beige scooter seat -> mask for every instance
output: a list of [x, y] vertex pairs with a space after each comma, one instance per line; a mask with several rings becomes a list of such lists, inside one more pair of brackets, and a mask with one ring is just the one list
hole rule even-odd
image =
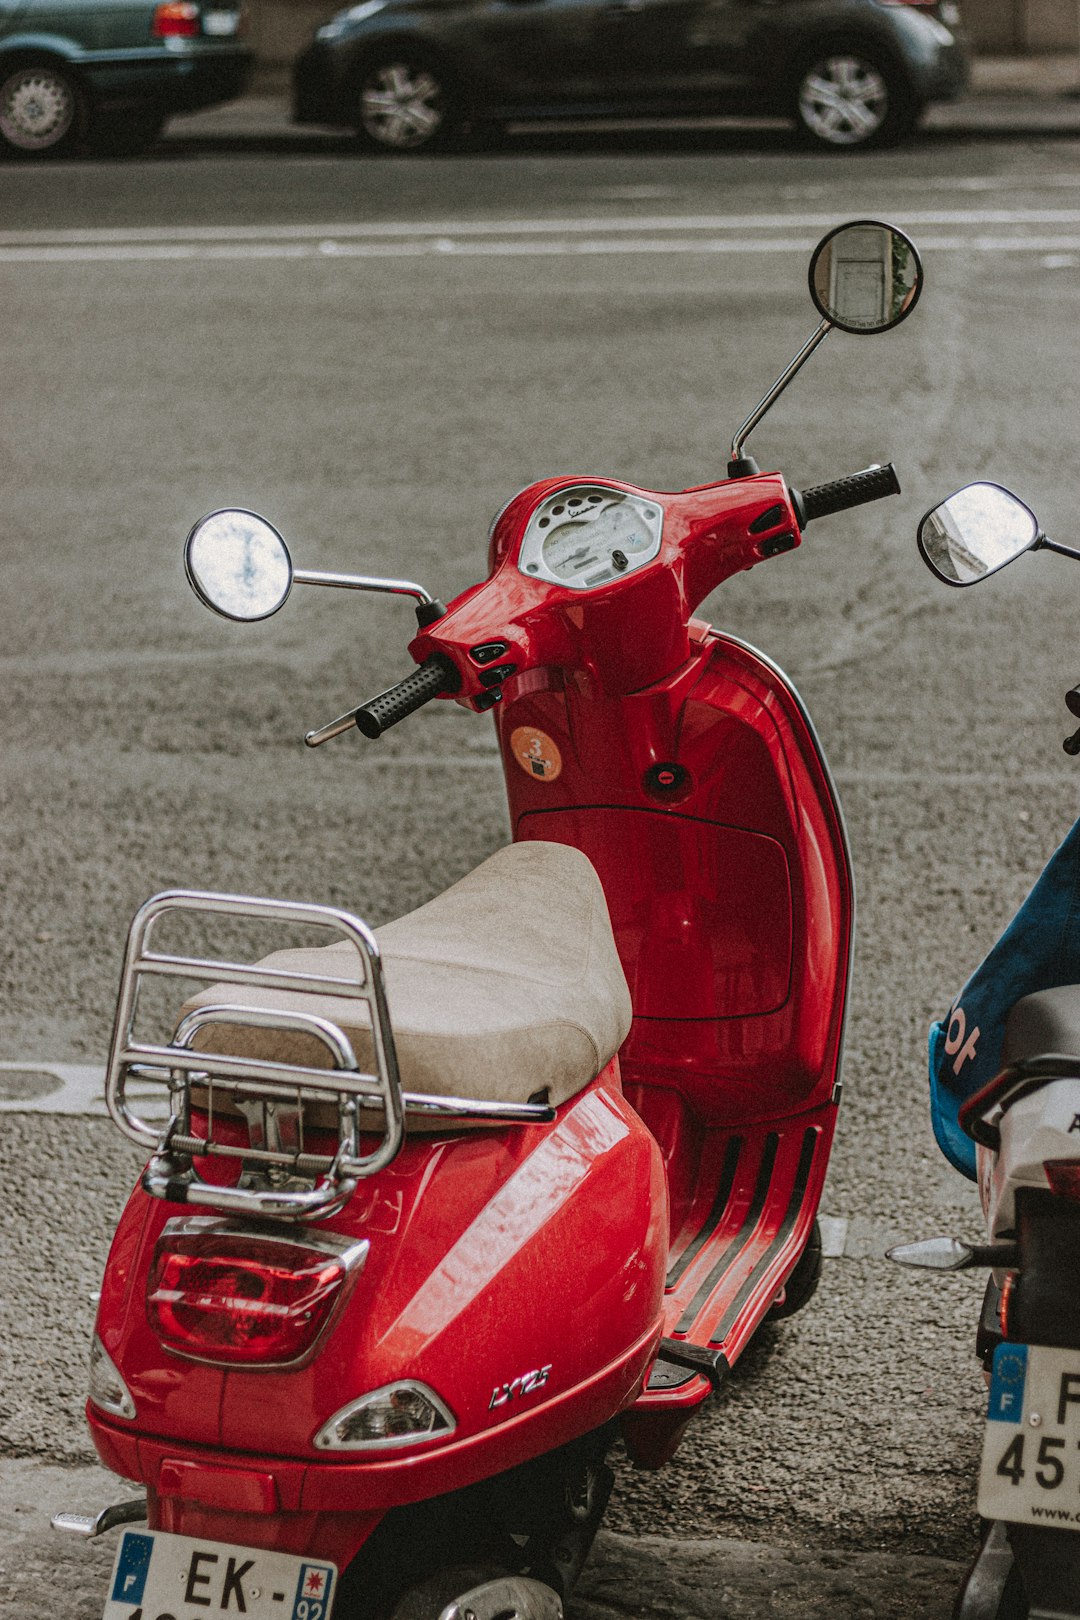
[[[615, 1054], [631, 1027], [630, 996], [615, 945], [604, 893], [591, 861], [577, 849], [550, 842], [524, 842], [504, 847], [434, 900], [377, 930], [402, 1085], [405, 1091], [516, 1104], [537, 1097], [559, 1106], [587, 1085]], [[337, 1024], [351, 1040], [362, 1070], [374, 1063], [369, 1017], [364, 1002], [319, 994], [214, 984], [186, 1002], [183, 1013], [210, 1003], [236, 1003], [316, 1014]], [[195, 1044], [202, 1050], [324, 1067], [331, 1063], [327, 1049], [315, 1038], [298, 1032], [222, 1024], [200, 1030]], [[358, 977], [357, 952], [345, 941], [323, 947], [277, 951], [261, 961], [262, 968]], [[414, 1114], [409, 1129], [440, 1129], [445, 1122]]]

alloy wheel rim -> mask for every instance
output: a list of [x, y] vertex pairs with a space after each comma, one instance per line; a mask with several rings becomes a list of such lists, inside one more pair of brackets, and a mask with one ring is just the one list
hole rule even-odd
[[816, 63], [804, 77], [799, 92], [799, 110], [806, 126], [818, 139], [833, 145], [855, 145], [866, 141], [880, 130], [888, 112], [888, 87], [880, 72], [869, 62], [853, 56], [835, 56]]
[[70, 129], [75, 115], [74, 95], [66, 81], [46, 67], [32, 66], [20, 70], [9, 76], [0, 89], [0, 134], [13, 146], [26, 151], [43, 150], [57, 144]]
[[363, 88], [361, 95], [361, 114], [364, 128], [370, 136], [381, 144], [399, 150], [419, 147], [430, 142], [444, 121], [441, 85], [428, 70], [403, 63], [381, 66]]

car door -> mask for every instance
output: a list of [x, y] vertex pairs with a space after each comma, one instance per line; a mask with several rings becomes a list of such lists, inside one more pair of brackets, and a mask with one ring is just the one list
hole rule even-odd
[[460, 51], [465, 46], [480, 76], [502, 100], [519, 107], [586, 106], [604, 98], [604, 60], [600, 50], [607, 0], [492, 0], [468, 12], [468, 37], [462, 32], [457, 42]]
[[767, 0], [610, 0], [604, 10], [598, 49], [603, 61], [603, 75], [613, 99], [676, 109], [682, 105], [723, 105], [725, 98], [755, 80], [753, 39], [768, 8]]
[[25, 0], [0, 0], [0, 40], [16, 31], [26, 10]]

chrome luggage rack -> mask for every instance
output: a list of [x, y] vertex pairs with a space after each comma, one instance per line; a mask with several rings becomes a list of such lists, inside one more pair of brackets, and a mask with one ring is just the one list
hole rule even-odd
[[[390, 1164], [403, 1145], [405, 1113], [529, 1125], [553, 1120], [555, 1110], [542, 1103], [507, 1104], [402, 1092], [377, 940], [360, 919], [337, 907], [174, 889], [154, 896], [139, 909], [129, 931], [105, 1084], [105, 1099], [111, 1119], [127, 1138], [154, 1153], [141, 1178], [145, 1191], [160, 1199], [282, 1219], [320, 1219], [340, 1210], [362, 1179]], [[350, 979], [151, 951], [151, 930], [164, 915], [180, 912], [220, 914], [254, 920], [330, 928], [355, 946], [359, 977]], [[371, 1021], [376, 1073], [362, 1072], [348, 1036], [336, 1022], [313, 1014], [220, 1002], [198, 1008], [184, 1017], [167, 1045], [136, 1040], [134, 1031], [141, 981], [151, 975], [337, 997], [366, 1003]], [[315, 1037], [331, 1055], [330, 1069], [192, 1049], [197, 1034], [218, 1024], [290, 1031]], [[337, 1115], [337, 1150], [332, 1156], [305, 1151], [304, 1104], [321, 1104]], [[166, 1088], [170, 1114], [165, 1125], [139, 1116], [127, 1096], [128, 1081], [157, 1082]], [[191, 1161], [204, 1155], [240, 1159], [245, 1170], [237, 1186], [219, 1186], [201, 1179]], [[248, 1123], [248, 1145], [223, 1142], [214, 1137], [215, 1098], [218, 1093]], [[380, 1139], [371, 1153], [360, 1152], [361, 1114], [366, 1109], [381, 1114]], [[205, 1095], [205, 1136], [192, 1131], [192, 1089]]]

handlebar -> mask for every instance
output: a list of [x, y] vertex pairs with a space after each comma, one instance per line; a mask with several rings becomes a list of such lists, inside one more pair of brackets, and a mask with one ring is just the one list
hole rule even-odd
[[882, 466], [873, 466], [855, 474], [812, 487], [802, 492], [792, 490], [792, 500], [801, 530], [812, 520], [894, 494], [900, 493], [900, 485], [893, 463]]
[[450, 659], [437, 652], [395, 685], [358, 707], [355, 714], [355, 724], [364, 736], [375, 740], [385, 731], [410, 715], [438, 696], [457, 691], [460, 685], [460, 675]]

